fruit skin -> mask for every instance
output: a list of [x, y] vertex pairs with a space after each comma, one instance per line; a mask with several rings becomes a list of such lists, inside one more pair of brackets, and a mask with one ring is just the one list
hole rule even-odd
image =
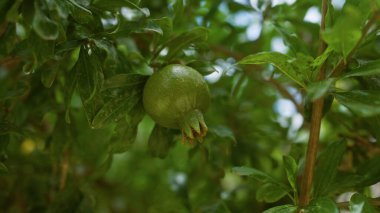
[[146, 112], [161, 126], [169, 128], [181, 129], [185, 139], [186, 140], [200, 139], [207, 133], [207, 127], [204, 122], [202, 113], [206, 111], [210, 103], [210, 95], [208, 87], [202, 75], [192, 68], [183, 65], [175, 64], [167, 66], [153, 74], [148, 80], [145, 85], [143, 95], [143, 102]]

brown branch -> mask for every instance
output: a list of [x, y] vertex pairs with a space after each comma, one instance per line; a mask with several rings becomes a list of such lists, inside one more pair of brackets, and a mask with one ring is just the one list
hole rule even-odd
[[63, 190], [66, 184], [67, 177], [68, 173], [69, 161], [69, 151], [66, 149], [63, 154], [63, 158], [61, 166], [61, 172], [59, 188], [61, 190]]
[[[315, 164], [318, 146], [320, 131], [324, 101], [323, 97], [314, 101], [312, 105], [311, 125], [310, 128], [309, 138], [306, 156], [305, 170], [304, 171], [301, 184], [301, 191], [299, 203], [299, 207], [304, 207], [308, 205], [311, 199], [311, 195]], [[322, 0], [322, 17], [320, 29], [320, 38], [319, 55], [323, 53], [326, 48], [326, 44], [323, 40], [321, 35], [325, 29], [325, 19], [327, 11], [328, 5], [328, 0]], [[325, 62], [321, 67], [317, 76], [317, 80], [321, 80], [325, 78], [325, 71], [326, 67]], [[301, 210], [298, 211], [301, 212]]]
[[298, 103], [293, 95], [289, 93], [289, 91], [281, 84], [279, 82], [272, 79], [267, 80], [267, 82], [268, 82], [274, 86], [275, 86], [279, 93], [284, 97], [290, 100], [296, 107], [299, 113], [303, 114], [304, 113], [304, 109], [302, 105]]
[[337, 65], [334, 68], [331, 73], [332, 78], [333, 77], [336, 77], [340, 75], [342, 71], [346, 68], [347, 64], [347, 61], [352, 57], [354, 53], [362, 42], [371, 27], [379, 17], [380, 16], [378, 12], [375, 12], [362, 29], [361, 37], [360, 37], [358, 41], [353, 48], [349, 53], [346, 58], [341, 59]]

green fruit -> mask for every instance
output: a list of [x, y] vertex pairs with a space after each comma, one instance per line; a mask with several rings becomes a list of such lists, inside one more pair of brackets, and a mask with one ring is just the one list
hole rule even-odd
[[208, 130], [203, 118], [203, 114], [207, 109], [210, 103], [210, 96], [208, 87], [202, 76], [195, 70], [193, 68], [182, 65], [172, 64], [174, 65], [169, 65], [154, 73], [148, 80], [144, 88], [143, 97], [143, 102], [146, 112], [160, 125], [164, 127], [179, 129], [181, 130], [185, 141], [201, 140], [206, 134]]

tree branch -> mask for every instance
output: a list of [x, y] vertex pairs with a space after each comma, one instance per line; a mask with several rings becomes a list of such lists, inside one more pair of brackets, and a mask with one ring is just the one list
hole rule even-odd
[[[318, 148], [318, 144], [321, 124], [324, 101], [323, 97], [314, 101], [312, 105], [311, 125], [310, 128], [309, 138], [306, 156], [306, 160], [304, 173], [302, 178], [300, 199], [299, 204], [300, 207], [304, 207], [308, 205], [311, 199], [311, 194], [314, 172], [316, 157]], [[326, 44], [323, 40], [321, 35], [325, 29], [325, 21], [328, 5], [328, 0], [322, 0], [322, 18], [320, 28], [320, 38], [319, 55], [323, 53], [326, 48]], [[325, 62], [321, 67], [317, 76], [317, 80], [321, 80], [325, 78], [325, 71], [326, 67]]]
[[296, 107], [299, 113], [303, 114], [304, 113], [304, 109], [302, 105], [297, 102], [294, 96], [290, 93], [289, 92], [283, 85], [273, 79], [270, 79], [266, 81], [268, 82], [277, 88], [278, 92], [284, 97], [290, 100]]

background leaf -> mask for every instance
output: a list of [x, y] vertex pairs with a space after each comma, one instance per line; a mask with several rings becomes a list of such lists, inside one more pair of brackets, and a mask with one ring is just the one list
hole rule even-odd
[[366, 117], [375, 115], [380, 113], [380, 91], [365, 91], [361, 90], [361, 91], [357, 90], [357, 91], [342, 92], [336, 93], [334, 95], [335, 97], [339, 102], [347, 107], [355, 113], [360, 116]]
[[379, 75], [380, 73], [380, 61], [378, 60], [374, 60], [376, 61], [371, 61], [364, 64], [357, 68], [352, 70], [349, 72], [345, 73], [342, 77], [343, 78], [355, 77], [366, 76]]
[[293, 58], [290, 57], [281, 53], [275, 52], [262, 52], [264, 53], [259, 53], [254, 55], [250, 55], [246, 57], [239, 61], [239, 64], [261, 64], [268, 63], [272, 64], [280, 70], [280, 71], [302, 87], [306, 87], [305, 86], [303, 82], [302, 75], [295, 70], [291, 63], [293, 59]]
[[148, 143], [149, 152], [150, 152], [152, 156], [161, 158], [165, 158], [168, 154], [171, 147], [173, 145], [174, 139], [173, 135], [169, 129], [160, 126], [156, 124], [152, 131], [149, 138]]
[[198, 27], [191, 30], [192, 31], [185, 32], [170, 40], [164, 45], [167, 49], [168, 47], [168, 52], [165, 58], [168, 62], [169, 61], [179, 54], [182, 50], [192, 44], [207, 41], [208, 31], [206, 28], [200, 27]]

